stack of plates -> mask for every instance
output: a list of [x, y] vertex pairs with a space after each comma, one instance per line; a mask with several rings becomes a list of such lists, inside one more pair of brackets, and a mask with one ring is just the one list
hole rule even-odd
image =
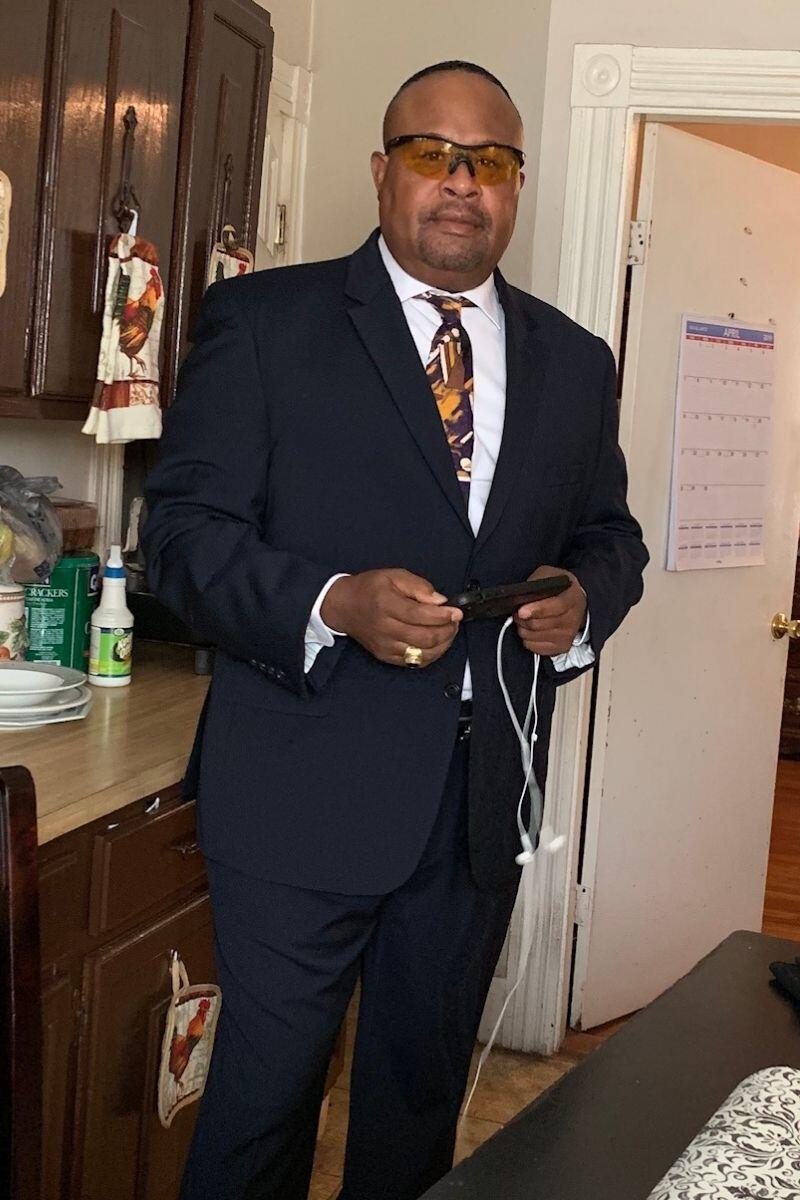
[[31, 728], [47, 724], [81, 720], [87, 716], [91, 708], [92, 697], [83, 672], [51, 664], [15, 662], [0, 663], [0, 730]]

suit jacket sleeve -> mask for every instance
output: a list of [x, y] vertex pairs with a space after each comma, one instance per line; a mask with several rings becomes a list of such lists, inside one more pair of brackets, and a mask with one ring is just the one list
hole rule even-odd
[[[627, 503], [627, 472], [624, 457], [618, 443], [619, 417], [614, 356], [608, 346], [598, 339], [606, 360], [603, 386], [601, 431], [580, 520], [571, 537], [561, 564], [574, 573], [587, 595], [590, 618], [590, 642], [598, 658], [606, 641], [622, 622], [630, 608], [640, 600], [643, 590], [642, 573], [649, 559], [639, 524], [630, 513]], [[558, 684], [568, 682], [588, 667], [551, 673]]]
[[260, 375], [258, 347], [234, 281], [212, 284], [204, 299], [192, 349], [181, 370], [175, 403], [167, 412], [159, 462], [146, 484], [148, 517], [142, 537], [149, 579], [154, 594], [189, 625], [197, 636], [262, 670], [269, 678], [303, 696], [309, 684], [304, 674], [304, 636], [315, 598], [335, 570], [270, 546], [263, 536], [270, 448], [269, 404]]

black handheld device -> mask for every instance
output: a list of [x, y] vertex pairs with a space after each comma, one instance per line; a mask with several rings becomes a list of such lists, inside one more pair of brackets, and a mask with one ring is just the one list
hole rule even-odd
[[448, 606], [460, 608], [466, 620], [508, 617], [527, 603], [558, 595], [570, 587], [571, 579], [566, 575], [558, 575], [538, 579], [486, 588], [475, 588], [449, 598], [446, 602]]

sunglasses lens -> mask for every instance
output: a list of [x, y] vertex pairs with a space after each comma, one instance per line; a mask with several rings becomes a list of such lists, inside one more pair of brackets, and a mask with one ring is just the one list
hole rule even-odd
[[501, 146], [487, 145], [472, 149], [461, 149], [448, 142], [432, 138], [420, 138], [401, 144], [398, 148], [405, 165], [419, 175], [433, 179], [444, 180], [449, 175], [454, 163], [456, 168], [462, 162], [466, 162], [473, 176], [481, 186], [492, 186], [509, 181], [519, 169], [517, 157], [510, 149]]
[[444, 179], [447, 174], [452, 153], [447, 143], [434, 139], [420, 139], [403, 144], [399, 149], [405, 165], [418, 174], [430, 178]]
[[504, 147], [494, 146], [485, 146], [471, 153], [470, 157], [473, 163], [477, 180], [483, 186], [492, 186], [506, 182], [511, 179], [518, 169], [518, 160], [511, 150]]

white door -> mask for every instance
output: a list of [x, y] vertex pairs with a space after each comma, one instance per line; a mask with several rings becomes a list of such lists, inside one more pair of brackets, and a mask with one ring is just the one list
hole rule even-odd
[[[735, 928], [760, 928], [788, 643], [771, 638], [771, 617], [791, 607], [800, 511], [800, 334], [800, 175], [661, 124], [646, 126], [637, 218], [651, 223], [645, 262], [633, 271], [621, 414], [621, 440], [629, 461], [631, 509], [642, 522], [652, 561], [645, 578], [645, 597], [614, 638], [600, 668], [585, 833], [582, 921], [578, 928], [571, 1023], [586, 1029], [642, 1007], [673, 983]], [[776, 336], [774, 432], [765, 566], [677, 572], [665, 571], [680, 314], [719, 315], [734, 323], [774, 321]]]

